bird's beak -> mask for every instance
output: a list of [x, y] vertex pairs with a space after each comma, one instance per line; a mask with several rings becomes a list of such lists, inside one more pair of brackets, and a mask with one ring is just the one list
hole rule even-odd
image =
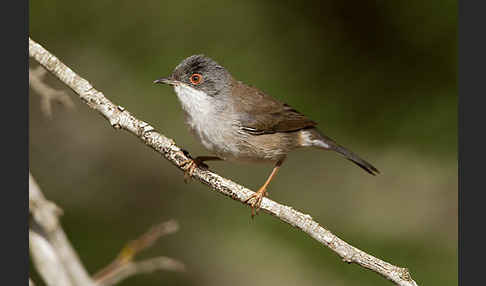
[[161, 78], [154, 81], [152, 82], [155, 84], [160, 83], [165, 84], [174, 85], [178, 82], [177, 81], [169, 77], [167, 78]]

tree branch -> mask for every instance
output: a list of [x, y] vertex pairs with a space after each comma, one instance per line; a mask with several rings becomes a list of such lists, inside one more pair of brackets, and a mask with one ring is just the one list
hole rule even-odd
[[[71, 286], [72, 284], [69, 277], [64, 268], [56, 252], [48, 241], [41, 235], [39, 233], [29, 229], [29, 248], [33, 262], [37, 269], [40, 275], [47, 285], [60, 285]], [[29, 285], [31, 282], [30, 277], [29, 279]]]
[[185, 271], [185, 268], [184, 264], [174, 259], [166, 257], [158, 257], [138, 262], [132, 262], [133, 258], [139, 253], [145, 249], [150, 247], [161, 237], [176, 232], [179, 227], [176, 221], [170, 220], [153, 227], [134, 241], [129, 242], [121, 251], [114, 261], [94, 275], [93, 277], [98, 285], [108, 286], [116, 283], [132, 275], [151, 272], [158, 270]]
[[[68, 240], [59, 223], [58, 216], [62, 213], [61, 209], [44, 197], [39, 187], [29, 172], [29, 208], [32, 218], [29, 228], [29, 249], [34, 263], [39, 273], [47, 285], [72, 286], [106, 286], [115, 284], [128, 277], [133, 275], [153, 272], [154, 270], [184, 271], [185, 267], [183, 263], [171, 258], [161, 256], [137, 262], [131, 261], [138, 253], [152, 246], [162, 236], [176, 232], [180, 226], [174, 219], [154, 226], [137, 239], [128, 243], [122, 250], [116, 259], [106, 267], [93, 276], [93, 280], [88, 274]], [[28, 283], [33, 284], [30, 278]]]
[[94, 284], [71, 245], [60, 225], [58, 219], [58, 215], [63, 211], [53, 203], [45, 199], [39, 187], [29, 172], [29, 210], [33, 218], [32, 226], [29, 230], [29, 248], [36, 266], [48, 285], [94, 285]]
[[131, 276], [141, 274], [145, 274], [153, 272], [159, 270], [176, 271], [180, 272], [185, 271], [185, 266], [180, 262], [174, 259], [167, 257], [160, 256], [153, 258], [144, 260], [136, 262], [130, 261], [126, 263], [120, 264], [117, 268], [96, 280], [99, 285], [106, 286], [110, 286], [115, 284]]
[[[185, 164], [189, 159], [179, 147], [175, 145], [174, 141], [157, 132], [151, 125], [134, 117], [122, 107], [114, 104], [99, 91], [94, 88], [88, 81], [78, 75], [58, 59], [29, 37], [29, 55], [80, 96], [82, 101], [105, 117], [114, 128], [127, 130], [141, 140], [147, 145], [162, 155], [179, 169], [184, 170]], [[373, 271], [400, 286], [408, 286], [417, 285], [406, 268], [402, 268], [391, 264], [366, 253], [350, 245], [321, 226], [308, 215], [295, 210], [291, 207], [280, 204], [264, 197], [261, 206], [262, 210], [301, 230], [340, 256], [344, 262], [355, 263], [365, 268]], [[232, 181], [222, 177], [210, 171], [196, 168], [193, 173], [193, 177], [210, 187], [211, 189], [242, 203], [254, 192]]]
[[35, 69], [29, 68], [29, 84], [41, 97], [41, 109], [46, 116], [50, 118], [52, 117], [52, 102], [56, 101], [60, 103], [69, 108], [74, 108], [74, 104], [69, 96], [65, 92], [60, 90], [56, 90], [52, 88], [43, 82], [42, 79], [46, 73], [46, 70], [39, 66]]

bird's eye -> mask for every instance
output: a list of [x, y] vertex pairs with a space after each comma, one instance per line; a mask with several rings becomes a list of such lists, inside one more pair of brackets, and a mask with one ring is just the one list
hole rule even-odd
[[201, 83], [202, 79], [203, 78], [201, 74], [195, 73], [190, 76], [190, 80], [192, 84], [196, 85], [200, 83]]

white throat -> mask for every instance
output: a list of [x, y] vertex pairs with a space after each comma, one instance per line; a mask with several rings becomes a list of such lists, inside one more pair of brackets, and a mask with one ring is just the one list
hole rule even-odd
[[205, 93], [201, 91], [195, 89], [187, 85], [183, 84], [174, 85], [174, 89], [180, 101], [185, 112], [196, 121], [205, 117], [214, 109], [213, 102], [212, 98]]

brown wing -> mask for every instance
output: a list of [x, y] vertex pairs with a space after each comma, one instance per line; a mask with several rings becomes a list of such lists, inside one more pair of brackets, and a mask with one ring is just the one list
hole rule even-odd
[[240, 115], [239, 120], [245, 131], [255, 135], [282, 132], [291, 132], [317, 125], [317, 123], [309, 119], [288, 105], [281, 102], [267, 95], [256, 88], [247, 85], [238, 81], [233, 81], [233, 97], [235, 101], [235, 106]]

